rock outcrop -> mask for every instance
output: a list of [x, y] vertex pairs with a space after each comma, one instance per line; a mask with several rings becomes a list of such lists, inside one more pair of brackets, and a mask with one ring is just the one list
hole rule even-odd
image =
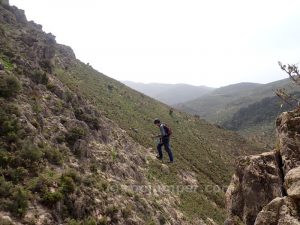
[[296, 199], [300, 199], [300, 167], [296, 167], [296, 168], [290, 170], [285, 177], [285, 188], [287, 191], [287, 195], [291, 197]]
[[267, 205], [263, 208], [263, 209], [257, 216], [255, 223], [255, 225], [298, 225], [300, 224], [299, 215], [299, 202], [298, 202], [294, 199], [290, 197], [278, 197], [273, 200]]
[[296, 110], [291, 112], [285, 112], [277, 119], [276, 123], [278, 138], [278, 143], [277, 148], [273, 151], [254, 156], [249, 156], [238, 159], [236, 170], [226, 194], [226, 202], [228, 213], [228, 218], [224, 223], [228, 225], [236, 225], [240, 224], [251, 225], [283, 225], [288, 224], [293, 225], [300, 224], [300, 111]]

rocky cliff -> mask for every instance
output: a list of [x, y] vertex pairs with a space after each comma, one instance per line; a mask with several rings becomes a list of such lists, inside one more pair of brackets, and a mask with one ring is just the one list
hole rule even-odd
[[284, 113], [278, 118], [276, 122], [278, 142], [274, 151], [253, 156], [242, 157], [237, 163], [236, 170], [226, 194], [226, 203], [229, 216], [224, 224], [231, 225], [243, 224], [248, 225], [287, 225], [285, 224], [293, 225], [300, 224], [300, 110], [298, 109], [293, 111]]

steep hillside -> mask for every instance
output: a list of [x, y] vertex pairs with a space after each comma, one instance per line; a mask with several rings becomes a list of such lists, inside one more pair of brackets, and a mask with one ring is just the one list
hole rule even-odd
[[186, 184], [186, 176], [200, 184], [197, 193], [181, 193], [181, 207], [191, 218], [200, 216], [201, 218], [206, 217], [212, 218], [216, 221], [221, 224], [223, 220], [223, 194], [220, 190], [216, 192], [206, 189], [209, 187], [221, 187], [227, 183], [229, 178], [228, 175], [232, 169], [232, 164], [235, 157], [255, 151], [257, 151], [236, 133], [226, 131], [197, 118], [177, 111], [171, 112], [169, 107], [153, 100], [142, 94], [129, 89], [124, 85], [100, 74], [88, 66], [77, 61], [69, 67], [68, 72], [59, 67], [56, 70], [57, 77], [70, 87], [71, 89], [81, 93], [106, 114], [105, 115], [118, 123], [132, 137], [139, 143], [148, 148], [154, 147], [155, 143], [150, 136], [158, 131], [153, 124], [153, 118], [157, 117], [166, 122], [172, 127], [174, 134], [171, 142], [175, 152], [176, 163], [169, 168], [167, 172], [161, 169], [160, 162], [152, 161], [149, 168], [149, 176], [155, 176], [168, 185]]
[[148, 84], [132, 82], [128, 81], [124, 81], [123, 83], [132, 88], [138, 91], [169, 105], [174, 105], [196, 99], [214, 90], [214, 88], [212, 88], [204, 86], [196, 86], [185, 84], [166, 84], [152, 83]]
[[[23, 12], [2, 2], [0, 6], [0, 115], [0, 149], [1, 174], [0, 179], [0, 223], [27, 224], [182, 224], [222, 224], [225, 218], [224, 187], [229, 183], [234, 161], [237, 156], [260, 152], [260, 149], [251, 145], [236, 133], [226, 131], [197, 118], [177, 111], [171, 112], [169, 107], [133, 90], [118, 82], [96, 71], [92, 67], [77, 60], [73, 52], [69, 47], [57, 44], [53, 35], [44, 33], [41, 26], [27, 20]], [[158, 132], [152, 121], [157, 117], [168, 123], [173, 130], [174, 136], [172, 140], [176, 162], [172, 164], [165, 164], [155, 159], [154, 140], [149, 136]]]

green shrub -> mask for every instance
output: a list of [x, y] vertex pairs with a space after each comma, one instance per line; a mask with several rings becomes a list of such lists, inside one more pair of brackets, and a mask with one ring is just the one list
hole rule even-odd
[[9, 132], [6, 136], [7, 141], [10, 142], [16, 142], [14, 143], [18, 142], [19, 139], [19, 135], [17, 133], [13, 132]]
[[48, 83], [46, 86], [49, 91], [53, 92], [54, 91], [56, 87], [55, 84], [51, 83]]
[[50, 73], [52, 73], [52, 67], [53, 67], [52, 63], [50, 59], [44, 59], [46, 60], [41, 60], [39, 63], [41, 67], [45, 70]]
[[118, 213], [118, 210], [116, 206], [108, 206], [110, 207], [106, 208], [106, 214], [110, 216], [114, 215], [114, 214]]
[[108, 220], [106, 216], [103, 217], [98, 221], [98, 225], [107, 225], [108, 224]]
[[111, 206], [107, 208], [105, 214], [106, 212], [106, 215], [110, 217], [112, 222], [117, 222], [118, 220], [117, 218], [118, 210], [116, 206]]
[[7, 151], [4, 149], [0, 148], [0, 167], [4, 168], [8, 168], [7, 167], [9, 164], [11, 160], [11, 153]]
[[37, 146], [33, 144], [28, 141], [26, 142], [24, 142], [23, 147], [21, 151], [21, 155], [22, 159], [23, 159], [32, 163], [33, 162], [35, 162], [40, 161], [44, 154], [42, 150]]
[[16, 77], [11, 75], [12, 76], [0, 76], [0, 97], [2, 97], [6, 98], [11, 97], [16, 95], [20, 92], [21, 88], [21, 85], [19, 81]]
[[96, 178], [92, 176], [85, 176], [83, 179], [83, 184], [86, 186], [90, 187], [94, 187], [97, 182]]
[[[97, 170], [98, 167], [96, 163], [91, 163], [90, 167], [90, 171], [95, 174], [98, 172], [98, 168]], [[1, 159], [0, 157], [0, 161], [1, 163]], [[0, 156], [1, 158], [1, 154]]]
[[24, 179], [28, 174], [28, 170], [27, 170], [23, 167], [18, 167], [16, 168], [11, 168], [7, 170], [7, 175], [11, 180], [12, 182], [16, 184], [24, 180]]
[[112, 91], [114, 88], [114, 86], [110, 84], [108, 84], [107, 87], [109, 91]]
[[19, 125], [18, 120], [15, 116], [11, 116], [9, 119], [8, 117], [6, 121], [3, 121], [1, 128], [1, 133], [5, 135], [9, 135], [10, 133], [10, 136], [13, 132], [15, 134], [17, 133], [19, 129]]
[[13, 103], [1, 102], [0, 104], [3, 105], [3, 104], [6, 105], [2, 107], [5, 108], [5, 112], [9, 115], [16, 115], [18, 117], [21, 115], [19, 110], [18, 106]]
[[107, 190], [109, 185], [108, 182], [104, 181], [102, 181], [101, 184], [101, 190], [106, 191]]
[[47, 188], [47, 186], [44, 182], [40, 182], [40, 177], [36, 177], [28, 181], [27, 186], [28, 190], [29, 190], [34, 193], [39, 193], [44, 192], [42, 193], [46, 192]]
[[8, 197], [10, 194], [10, 192], [13, 186], [11, 182], [7, 182], [3, 176], [0, 176], [0, 197]]
[[99, 129], [100, 127], [98, 118], [94, 115], [92, 115], [87, 112], [82, 108], [76, 108], [75, 111], [75, 115], [77, 119], [82, 121], [86, 122], [88, 126], [92, 129]]
[[166, 222], [167, 222], [165, 217], [163, 215], [159, 215], [158, 220], [159, 220], [159, 224], [162, 225], [166, 224]]
[[61, 136], [57, 136], [56, 139], [57, 143], [61, 144], [61, 143], [65, 142], [65, 136], [63, 135], [59, 135]]
[[100, 166], [100, 168], [102, 172], [106, 172], [107, 169], [107, 165], [104, 161]]
[[28, 188], [33, 192], [37, 192], [43, 195], [49, 191], [49, 186], [50, 188], [53, 184], [54, 183], [58, 183], [59, 181], [59, 175], [52, 171], [46, 171], [42, 173], [37, 177], [31, 180]]
[[46, 85], [48, 84], [49, 79], [47, 75], [48, 74], [44, 72], [39, 70], [35, 70], [37, 71], [33, 71], [30, 76], [31, 80], [37, 84], [41, 84]]
[[89, 219], [85, 219], [82, 223], [82, 221], [79, 221], [72, 219], [68, 221], [68, 225], [97, 225], [97, 221], [96, 220], [92, 218], [87, 218]]
[[20, 126], [17, 117], [14, 115], [10, 115], [3, 110], [3, 108], [1, 108], [0, 111], [0, 135], [6, 136], [7, 135], [10, 133], [18, 133]]
[[11, 202], [9, 206], [9, 209], [11, 213], [15, 216], [22, 217], [24, 216], [28, 208], [29, 193], [24, 188], [20, 187], [16, 187], [12, 194]]
[[66, 194], [71, 193], [75, 191], [75, 186], [76, 188], [74, 180], [70, 177], [65, 175], [62, 175], [61, 180], [61, 188], [62, 192]]
[[59, 149], [48, 146], [49, 147], [47, 147], [43, 150], [45, 155], [45, 158], [51, 163], [57, 165], [62, 165], [63, 161], [63, 155], [60, 151]]
[[68, 221], [68, 225], [81, 225], [81, 223], [73, 219], [72, 219]]
[[122, 210], [121, 210], [123, 218], [127, 219], [128, 218], [130, 217], [132, 209], [130, 208], [132, 207], [125, 207], [127, 208], [122, 208]]
[[14, 72], [13, 70], [14, 74], [16, 74], [20, 75], [24, 74], [24, 70], [22, 68], [18, 67], [14, 68]]
[[57, 191], [55, 192], [46, 192], [42, 197], [42, 202], [46, 205], [51, 207], [51, 206], [55, 205], [58, 201], [62, 200], [63, 196], [61, 192]]
[[72, 128], [66, 136], [66, 140], [71, 146], [74, 145], [75, 142], [79, 139], [81, 139], [85, 137], [87, 133], [85, 129], [78, 127], [74, 127], [76, 128]]
[[114, 161], [116, 160], [118, 155], [117, 151], [113, 148], [111, 152], [111, 156], [113, 162]]
[[64, 124], [67, 122], [67, 118], [63, 117], [61, 117], [60, 120], [61, 123]]
[[92, 218], [89, 218], [85, 220], [84, 221], [82, 224], [83, 225], [97, 225], [97, 224], [96, 220]]
[[65, 93], [65, 101], [67, 102], [71, 102], [74, 96], [75, 95], [71, 92], [67, 90]]
[[20, 114], [18, 107], [14, 106], [16, 104], [8, 103], [2, 99], [0, 99], [0, 136], [3, 136], [5, 140], [11, 143], [13, 142], [17, 143], [18, 142], [20, 138], [22, 138], [23, 134], [18, 118]]
[[74, 182], [79, 183], [77, 184], [81, 183], [82, 178], [78, 172], [76, 170], [72, 169], [68, 169], [63, 175], [63, 176], [67, 176], [72, 178]]
[[38, 100], [35, 99], [33, 103], [31, 104], [32, 106], [32, 110], [33, 112], [38, 114], [42, 112], [42, 108], [40, 102], [39, 104]]
[[61, 115], [65, 107], [64, 102], [62, 101], [57, 101], [55, 102], [55, 106], [54, 110], [56, 114]]

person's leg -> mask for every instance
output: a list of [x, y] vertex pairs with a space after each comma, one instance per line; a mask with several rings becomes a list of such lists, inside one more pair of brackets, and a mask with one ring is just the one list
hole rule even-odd
[[165, 138], [163, 145], [164, 143], [165, 150], [167, 151], [169, 158], [170, 162], [173, 162], [174, 161], [173, 156], [172, 150], [169, 143], [169, 138], [167, 138], [166, 140]]
[[158, 158], [161, 159], [163, 158], [162, 147], [163, 143], [162, 145], [161, 143], [157, 145], [158, 154]]

